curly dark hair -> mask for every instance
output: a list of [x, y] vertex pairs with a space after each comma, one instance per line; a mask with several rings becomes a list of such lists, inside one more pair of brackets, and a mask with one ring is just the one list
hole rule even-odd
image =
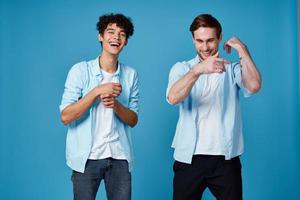
[[126, 34], [127, 39], [131, 36], [132, 36], [134, 32], [134, 27], [131, 18], [127, 17], [122, 14], [117, 13], [117, 14], [112, 13], [110, 14], [106, 14], [99, 17], [99, 21], [97, 23], [96, 27], [99, 33], [99, 34], [103, 35], [105, 30], [109, 24], [116, 23], [117, 26], [123, 29]]
[[199, 15], [195, 18], [190, 26], [190, 31], [194, 37], [194, 31], [201, 27], [204, 27], [215, 28], [217, 32], [217, 36], [219, 39], [222, 32], [222, 28], [221, 25], [218, 20], [211, 15], [209, 14], [202, 14], [200, 15]]

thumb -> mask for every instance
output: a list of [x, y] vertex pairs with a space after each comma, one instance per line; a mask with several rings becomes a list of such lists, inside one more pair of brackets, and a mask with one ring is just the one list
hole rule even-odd
[[218, 58], [219, 56], [219, 50], [217, 53], [212, 56], [213, 57]]

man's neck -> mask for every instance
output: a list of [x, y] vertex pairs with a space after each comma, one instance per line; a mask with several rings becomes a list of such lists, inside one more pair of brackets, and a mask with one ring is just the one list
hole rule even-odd
[[112, 73], [116, 72], [117, 68], [118, 58], [118, 56], [112, 55], [107, 53], [103, 51], [100, 57], [99, 58], [99, 65], [101, 69], [107, 72]]

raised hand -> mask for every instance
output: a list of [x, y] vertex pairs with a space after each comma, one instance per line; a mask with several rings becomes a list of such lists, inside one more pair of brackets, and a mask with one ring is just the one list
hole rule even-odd
[[261, 77], [259, 72], [254, 62], [251, 57], [250, 53], [246, 45], [240, 41], [237, 37], [233, 37], [225, 43], [223, 47], [224, 49], [227, 53], [231, 53], [231, 48], [233, 48], [237, 50], [240, 61], [242, 68], [241, 67], [242, 73], [242, 80], [243, 84], [248, 91], [252, 93], [255, 93], [259, 91], [261, 86]]
[[101, 101], [106, 108], [114, 108], [116, 104], [116, 100], [114, 96], [110, 94], [104, 94], [100, 95], [100, 97]]
[[119, 96], [122, 90], [122, 88], [121, 84], [117, 83], [113, 83], [111, 82], [109, 83], [102, 84], [98, 86], [97, 85], [97, 90], [99, 91], [98, 93], [100, 96], [104, 94], [108, 94], [114, 96], [112, 97], [116, 97]]
[[211, 56], [209, 57], [200, 63], [194, 66], [194, 70], [197, 75], [202, 74], [220, 73], [222, 73], [226, 71], [225, 66], [225, 64], [229, 64], [230, 62], [227, 60], [223, 58], [220, 58], [215, 56]]
[[233, 48], [239, 52], [240, 52], [241, 49], [245, 47], [245, 44], [242, 43], [239, 38], [235, 37], [232, 37], [232, 38], [228, 40], [228, 41], [224, 43], [223, 48], [226, 52], [227, 53], [231, 53], [231, 48]]

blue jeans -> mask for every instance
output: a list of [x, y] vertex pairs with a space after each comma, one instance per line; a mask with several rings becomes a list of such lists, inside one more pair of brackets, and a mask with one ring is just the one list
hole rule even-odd
[[129, 172], [128, 163], [126, 160], [119, 160], [111, 158], [95, 160], [88, 160], [86, 164], [84, 173], [73, 171], [72, 176], [73, 188], [74, 196], [74, 200], [95, 200], [96, 196], [101, 180], [104, 180], [106, 193], [108, 200], [131, 200], [131, 173]]

